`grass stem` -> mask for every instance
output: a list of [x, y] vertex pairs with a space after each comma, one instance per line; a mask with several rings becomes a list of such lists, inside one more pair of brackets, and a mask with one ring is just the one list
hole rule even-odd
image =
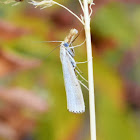
[[89, 104], [90, 120], [90, 128], [91, 140], [96, 140], [96, 126], [95, 111], [95, 106], [94, 91], [94, 86], [93, 71], [93, 66], [92, 51], [91, 39], [90, 26], [90, 18], [88, 6], [88, 0], [83, 0], [84, 7], [84, 11], [85, 27], [86, 43], [87, 49], [87, 53], [88, 69], [88, 74], [89, 90]]

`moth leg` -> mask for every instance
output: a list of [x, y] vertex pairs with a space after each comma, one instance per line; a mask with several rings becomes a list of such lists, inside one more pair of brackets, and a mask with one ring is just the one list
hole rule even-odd
[[[81, 75], [80, 74], [78, 70], [75, 69], [73, 70], [79, 74], [75, 76], [79, 77], [78, 76], [78, 75], [85, 81], [88, 83], [88, 81]], [[84, 84], [78, 79], [79, 83], [88, 90], [89, 90], [88, 87]]]
[[71, 63], [75, 70], [76, 66], [76, 63], [74, 59], [69, 52], [67, 52], [68, 56], [69, 56], [70, 60]]
[[76, 66], [77, 70], [82, 74], [84, 73], [77, 67], [79, 66]]
[[84, 40], [81, 44], [74, 46], [68, 48], [75, 48], [81, 46], [85, 43], [86, 40]]
[[[76, 62], [76, 64], [80, 64], [89, 62], [91, 59], [90, 60], [81, 62]], [[93, 58], [92, 57], [92, 59], [93, 59]]]
[[80, 80], [78, 80], [80, 84], [88, 90], [89, 90], [87, 86], [83, 84]]
[[69, 55], [70, 54], [73, 58], [75, 55], [74, 49], [72, 49], [69, 47], [67, 48], [66, 49]]
[[85, 61], [81, 62], [76, 62], [76, 64], [80, 64], [90, 62], [88, 61]]
[[76, 71], [77, 73], [82, 79], [88, 83], [88, 81], [81, 75], [79, 71], [75, 69], [75, 73]]

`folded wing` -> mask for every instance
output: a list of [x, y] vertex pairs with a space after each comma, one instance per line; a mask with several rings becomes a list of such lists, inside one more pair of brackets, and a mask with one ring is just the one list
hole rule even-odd
[[74, 69], [72, 65], [69, 57], [67, 53], [68, 53], [64, 47], [60, 47], [60, 57], [62, 65], [64, 78], [66, 92], [67, 98], [67, 107], [70, 112], [79, 113], [81, 113], [85, 111], [85, 106], [82, 92], [80, 84], [76, 76]]

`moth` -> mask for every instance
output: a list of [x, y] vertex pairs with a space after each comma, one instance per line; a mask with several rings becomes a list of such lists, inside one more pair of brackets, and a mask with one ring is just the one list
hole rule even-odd
[[78, 79], [76, 73], [76, 63], [74, 59], [74, 48], [73, 50], [70, 46], [72, 42], [73, 41], [75, 36], [78, 32], [76, 29], [71, 29], [69, 34], [64, 40], [61, 44], [60, 47], [60, 58], [62, 65], [64, 80], [66, 93], [67, 99], [67, 108], [70, 112], [77, 113], [81, 113], [85, 112], [85, 105], [83, 96], [79, 80]]

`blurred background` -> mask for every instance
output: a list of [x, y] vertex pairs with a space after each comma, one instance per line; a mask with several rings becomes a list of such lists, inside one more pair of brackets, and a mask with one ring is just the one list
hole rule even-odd
[[[81, 44], [85, 39], [84, 33], [81, 23], [73, 16], [63, 9], [55, 5], [46, 9], [35, 8], [26, 1], [26, 0], [13, 7], [13, 3], [5, 4], [0, 3], [0, 140], [90, 140], [88, 102], [88, 91], [82, 87], [84, 97], [86, 106], [86, 112], [82, 114], [74, 114], [67, 111], [66, 102], [66, 96], [63, 78], [62, 68], [59, 56], [59, 48], [47, 56], [59, 43], [45, 43], [40, 41], [63, 40], [71, 28], [75, 28], [82, 32], [73, 45]], [[97, 140], [140, 140], [140, 61], [139, 57], [140, 53], [140, 0], [96, 0], [93, 9], [93, 13], [91, 23], [94, 69], [95, 92], [96, 106], [97, 136]], [[78, 0], [57, 0], [62, 4], [68, 7], [78, 15], [82, 12], [79, 5]], [[75, 61], [86, 61], [86, 48], [85, 44], [80, 47], [74, 49], [76, 54]], [[87, 79], [87, 64], [80, 64], [78, 68], [83, 72], [83, 76]]]

